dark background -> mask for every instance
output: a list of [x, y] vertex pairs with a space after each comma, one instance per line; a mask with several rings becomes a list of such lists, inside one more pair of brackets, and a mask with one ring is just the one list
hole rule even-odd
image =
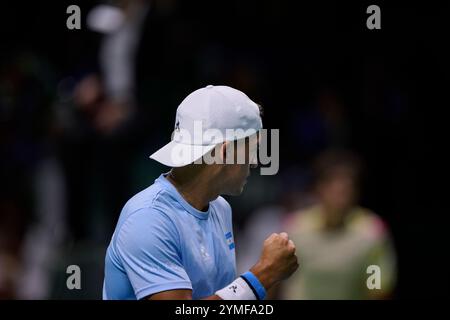
[[[399, 259], [399, 276], [395, 298], [428, 298], [448, 296], [450, 280], [446, 265], [448, 257], [446, 171], [448, 165], [444, 158], [448, 124], [445, 114], [449, 87], [448, 6], [442, 3], [313, 1], [308, 3], [295, 1], [228, 1], [155, 1], [146, 23], [137, 59], [137, 78], [138, 116], [119, 134], [105, 136], [97, 133], [77, 117], [78, 125], [76, 131], [66, 130], [55, 119], [55, 101], [60, 100], [65, 85], [61, 81], [68, 78], [75, 83], [85, 75], [98, 70], [97, 55], [99, 35], [86, 29], [85, 16], [94, 3], [87, 1], [32, 3], [1, 3], [0, 8], [0, 105], [1, 195], [0, 228], [6, 252], [19, 253], [29, 225], [36, 220], [31, 183], [40, 161], [50, 155], [58, 160], [63, 170], [67, 187], [67, 218], [68, 234], [63, 246], [69, 252], [81, 242], [105, 247], [122, 204], [127, 198], [149, 184], [164, 168], [145, 158], [168, 140], [172, 129], [176, 107], [189, 92], [209, 84], [226, 84], [242, 90], [265, 108], [264, 127], [281, 129], [281, 166], [279, 175], [267, 178], [267, 184], [278, 183], [281, 187], [277, 194], [246, 204], [233, 199], [238, 229], [244, 229], [248, 215], [255, 207], [278, 201], [283, 192], [301, 186], [308, 175], [303, 173], [314, 156], [327, 147], [338, 146], [349, 148], [359, 153], [367, 165], [361, 203], [384, 218], [391, 230]], [[337, 135], [319, 126], [321, 98], [337, 102], [338, 127], [345, 129]], [[66, 7], [71, 4], [79, 4], [82, 15], [82, 30], [66, 29]], [[374, 3], [381, 7], [382, 30], [366, 29], [366, 7]], [[110, 223], [98, 234], [86, 208], [98, 202], [106, 216], [99, 217]]]

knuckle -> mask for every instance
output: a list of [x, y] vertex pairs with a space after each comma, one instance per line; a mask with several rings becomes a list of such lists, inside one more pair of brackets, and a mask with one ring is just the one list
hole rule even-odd
[[275, 237], [277, 236], [275, 235], [277, 234], [273, 233], [268, 237], [266, 238], [264, 242], [267, 243], [268, 243], [272, 242]]
[[296, 250], [296, 246], [295, 245], [291, 240], [288, 244], [288, 248], [291, 250], [295, 251]]

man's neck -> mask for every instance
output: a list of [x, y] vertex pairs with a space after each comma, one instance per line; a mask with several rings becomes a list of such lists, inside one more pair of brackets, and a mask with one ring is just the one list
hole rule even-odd
[[324, 220], [324, 228], [327, 230], [337, 230], [343, 228], [345, 225], [345, 218], [348, 212], [348, 210], [338, 210], [322, 205], [321, 208], [322, 213]]
[[215, 187], [218, 187], [212, 183], [211, 175], [207, 175], [205, 171], [192, 169], [193, 170], [177, 168], [176, 169], [172, 169], [166, 177], [169, 182], [173, 184], [182, 197], [193, 207], [201, 211], [208, 211], [209, 202], [217, 198], [219, 194]]

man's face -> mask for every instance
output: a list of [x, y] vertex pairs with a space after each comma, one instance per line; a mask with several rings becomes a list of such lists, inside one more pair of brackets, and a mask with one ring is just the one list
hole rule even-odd
[[344, 211], [353, 205], [356, 199], [357, 195], [355, 183], [353, 176], [344, 170], [337, 170], [329, 175], [326, 180], [319, 183], [318, 194], [322, 202], [325, 206], [333, 211], [338, 212]]
[[[224, 190], [223, 194], [230, 195], [240, 195], [243, 191], [245, 185], [250, 174], [250, 168], [253, 168], [257, 166], [257, 157], [258, 137], [256, 135], [234, 142], [230, 142], [226, 144], [227, 155], [230, 156], [230, 160], [233, 160], [231, 164], [227, 164], [223, 165], [223, 186]], [[232, 157], [230, 153], [229, 153], [232, 147], [234, 151]]]

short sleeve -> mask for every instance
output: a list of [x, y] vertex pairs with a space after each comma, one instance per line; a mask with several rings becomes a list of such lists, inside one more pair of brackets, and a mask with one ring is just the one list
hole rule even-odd
[[128, 217], [121, 226], [116, 239], [116, 251], [120, 259], [133, 288], [137, 299], [141, 299], [145, 297], [162, 291], [178, 289], [193, 289], [190, 280], [182, 264], [178, 234], [175, 225], [169, 218], [159, 211], [152, 209], [140, 209]]

